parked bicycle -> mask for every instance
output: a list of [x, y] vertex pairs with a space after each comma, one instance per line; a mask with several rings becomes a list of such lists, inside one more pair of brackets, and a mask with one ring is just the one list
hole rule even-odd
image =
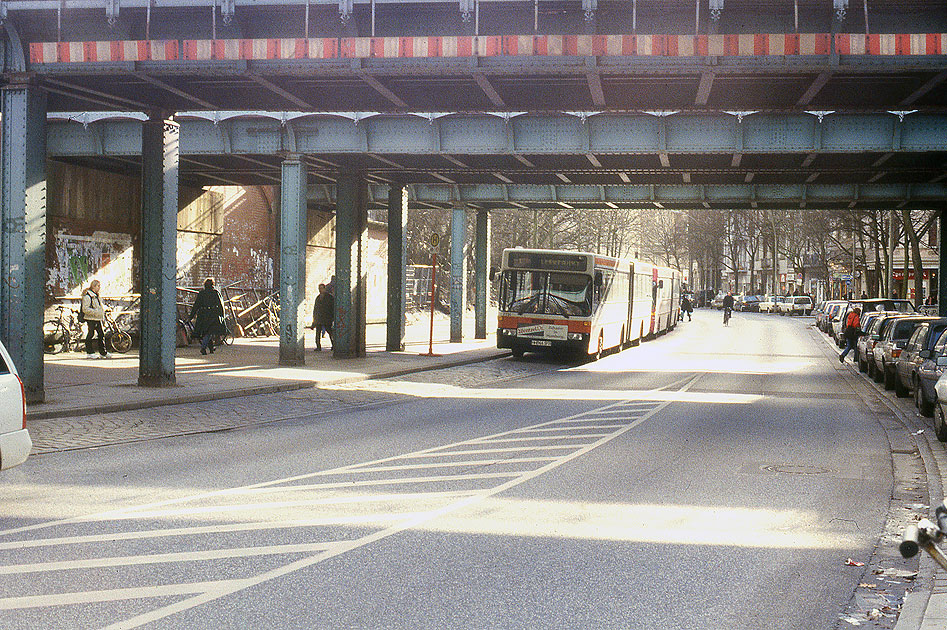
[[105, 309], [105, 318], [103, 322], [103, 327], [105, 334], [106, 345], [115, 352], [123, 354], [128, 352], [132, 345], [132, 338], [130, 334], [120, 326], [116, 324], [116, 320], [113, 318], [111, 309]]
[[899, 549], [903, 557], [908, 558], [914, 557], [922, 548], [943, 568], [947, 571], [947, 556], [938, 545], [947, 537], [947, 507], [943, 503], [935, 509], [936, 523], [926, 518], [922, 519], [915, 525], [911, 525], [906, 528]]
[[57, 319], [51, 319], [44, 322], [43, 329], [44, 352], [51, 354], [73, 351], [78, 351], [82, 345], [82, 324], [78, 320], [78, 311], [66, 305], [61, 305], [57, 307], [59, 314]]

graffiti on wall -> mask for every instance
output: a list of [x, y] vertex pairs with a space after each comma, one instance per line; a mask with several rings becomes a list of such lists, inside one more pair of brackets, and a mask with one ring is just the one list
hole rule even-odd
[[94, 276], [102, 283], [103, 294], [123, 294], [131, 291], [134, 285], [133, 274], [133, 255], [132, 240], [129, 234], [98, 231], [89, 236], [72, 235], [61, 231], [54, 236], [54, 261], [48, 271], [47, 292], [52, 295], [71, 295], [78, 294]]

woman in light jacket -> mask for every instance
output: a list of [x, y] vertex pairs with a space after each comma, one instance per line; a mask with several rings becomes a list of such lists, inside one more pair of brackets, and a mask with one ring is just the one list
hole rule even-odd
[[95, 358], [93, 339], [96, 338], [99, 355], [104, 358], [110, 357], [106, 350], [103, 327], [104, 315], [104, 309], [99, 296], [100, 284], [99, 280], [94, 279], [88, 288], [83, 292], [81, 300], [81, 310], [86, 323], [88, 332], [85, 339], [86, 359]]

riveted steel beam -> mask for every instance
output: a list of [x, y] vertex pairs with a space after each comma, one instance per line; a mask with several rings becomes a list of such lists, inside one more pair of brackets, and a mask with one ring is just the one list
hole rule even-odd
[[[291, 145], [301, 154], [354, 154], [358, 153], [410, 155], [450, 154], [467, 155], [530, 155], [740, 154], [846, 154], [866, 152], [889, 153], [947, 151], [947, 115], [939, 114], [776, 114], [761, 113], [736, 116], [725, 113], [680, 114], [658, 117], [647, 114], [546, 114], [505, 117], [483, 114], [372, 115], [357, 119], [338, 115], [294, 115], [290, 124], [271, 114], [250, 113], [225, 120], [181, 116], [181, 153], [186, 155], [271, 154]], [[118, 118], [85, 123], [59, 119], [49, 121], [48, 144], [50, 156], [128, 155], [136, 133], [136, 121]], [[93, 137], [95, 125], [107, 126], [101, 151], [97, 149]], [[225, 124], [230, 133], [225, 137], [218, 128]]]

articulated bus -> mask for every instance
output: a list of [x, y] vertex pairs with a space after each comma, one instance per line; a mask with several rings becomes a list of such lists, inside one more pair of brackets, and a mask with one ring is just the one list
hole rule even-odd
[[681, 275], [679, 271], [646, 263], [581, 252], [520, 249], [504, 249], [501, 269], [497, 347], [511, 349], [514, 356], [519, 357], [528, 352], [574, 353], [597, 359], [606, 351], [619, 350], [668, 331], [676, 325], [680, 308]]

